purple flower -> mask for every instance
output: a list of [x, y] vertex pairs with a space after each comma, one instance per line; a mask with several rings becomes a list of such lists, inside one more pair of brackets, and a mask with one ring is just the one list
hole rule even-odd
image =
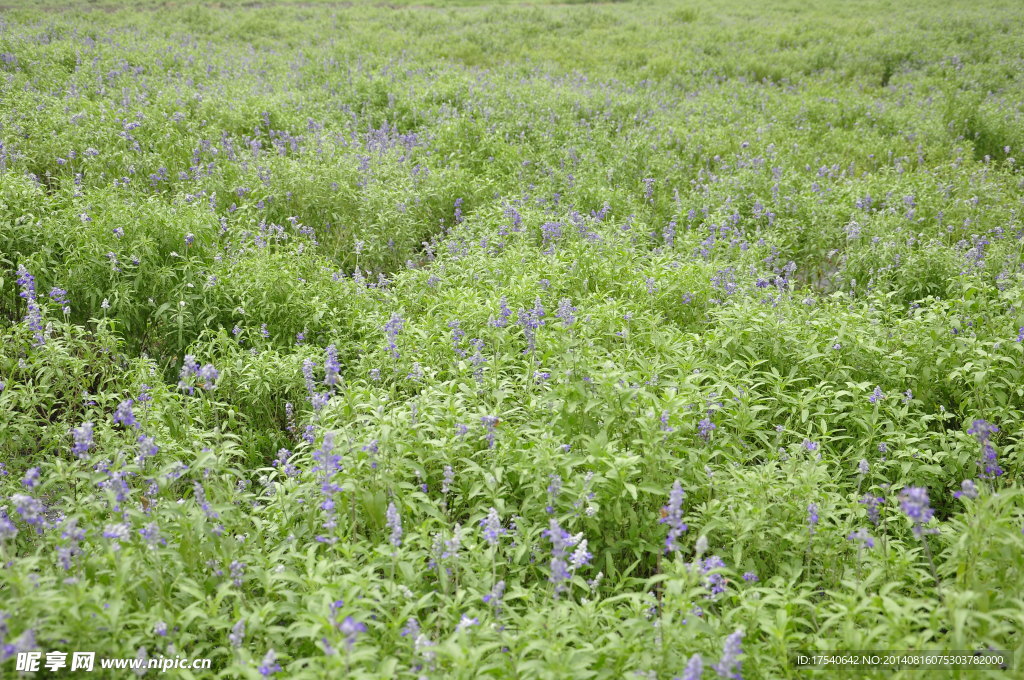
[[332, 344], [325, 349], [325, 364], [324, 362], [325, 373], [324, 384], [331, 386], [338, 384], [340, 380], [339, 376], [340, 372], [340, 363], [335, 345]]
[[383, 328], [388, 340], [388, 344], [387, 348], [393, 358], [398, 359], [400, 355], [395, 341], [399, 333], [403, 330], [405, 323], [404, 319], [396, 313], [392, 313], [390, 318]]
[[819, 447], [818, 443], [805, 438], [802, 445], [807, 451], [812, 452], [816, 451]]
[[859, 500], [858, 502], [866, 506], [868, 515], [870, 521], [877, 526], [879, 522], [879, 509], [885, 500], [882, 497], [873, 495], [869, 493]]
[[858, 464], [858, 471], [860, 475], [866, 475], [869, 473], [870, 469], [868, 461], [866, 459], [862, 459]]
[[499, 302], [499, 307], [500, 309], [498, 318], [491, 321], [491, 325], [495, 327], [505, 327], [508, 323], [508, 319], [512, 313], [507, 304], [507, 298], [503, 295]]
[[154, 438], [143, 435], [139, 435], [137, 442], [138, 451], [137, 462], [140, 466], [144, 464], [147, 459], [154, 456], [158, 453], [159, 448], [155, 443]]
[[442, 494], [447, 494], [454, 482], [455, 474], [451, 465], [445, 465], [443, 472], [442, 489], [441, 487]]
[[236, 560], [230, 563], [229, 568], [234, 587], [241, 587], [244, 580], [244, 571], [247, 565]]
[[975, 419], [967, 433], [974, 435], [981, 447], [982, 458], [978, 465], [984, 468], [984, 472], [979, 475], [982, 479], [989, 479], [1000, 476], [1005, 472], [997, 463], [997, 453], [989, 438], [1000, 431], [998, 427], [982, 419]]
[[563, 326], [567, 328], [571, 326], [575, 323], [575, 312], [577, 311], [576, 307], [572, 306], [570, 298], [562, 298], [555, 315], [558, 318], [562, 320]]
[[743, 632], [738, 630], [726, 638], [721, 659], [718, 664], [713, 666], [720, 677], [735, 680], [743, 680], [740, 671], [742, 662], [739, 658], [743, 653], [741, 646], [743, 638]]
[[697, 558], [696, 562], [705, 578], [705, 588], [709, 591], [706, 597], [713, 600], [717, 598], [719, 594], [725, 591], [726, 587], [726, 580], [724, 575], [717, 570], [726, 568], [724, 561], [716, 555], [712, 555], [702, 561]]
[[165, 545], [168, 543], [161, 535], [159, 531], [159, 525], [155, 522], [151, 522], [139, 530], [139, 534], [147, 543], [151, 549], [155, 549], [157, 545]]
[[742, 576], [743, 580], [747, 582], [758, 582], [759, 578], [756, 573], [751, 571], [747, 571]]
[[71, 432], [73, 440], [72, 452], [78, 457], [83, 460], [88, 458], [88, 452], [94, 443], [93, 434], [93, 424], [90, 422], [86, 422], [77, 428], [73, 428]]
[[954, 492], [953, 496], [956, 498], [966, 497], [964, 498], [975, 499], [979, 497], [979, 491], [973, 480], [963, 480], [960, 491]]
[[50, 298], [57, 304], [61, 306], [63, 314], [68, 315], [70, 314], [70, 308], [67, 296], [67, 290], [54, 286], [49, 293]]
[[712, 431], [716, 430], [716, 425], [708, 418], [704, 418], [699, 421], [698, 426], [698, 435], [705, 441], [709, 441]]
[[244, 638], [246, 627], [243, 619], [239, 619], [232, 628], [232, 631], [229, 635], [229, 641], [232, 647], [237, 648], [241, 646]]
[[402, 542], [403, 531], [402, 529], [401, 518], [397, 509], [393, 502], [390, 502], [386, 512], [386, 521], [387, 527], [391, 530], [390, 539], [391, 544], [396, 547], [400, 546]]
[[350, 651], [354, 645], [359, 634], [366, 633], [367, 629], [365, 624], [354, 619], [348, 615], [339, 626], [339, 630], [346, 638], [346, 645]]
[[120, 424], [126, 427], [140, 428], [141, 426], [135, 418], [132, 408], [134, 402], [131, 398], [121, 402], [116, 410], [113, 418], [115, 424]]
[[40, 471], [38, 467], [32, 467], [27, 470], [22, 480], [22, 485], [28, 489], [32, 489], [36, 487], [40, 480]]
[[486, 438], [488, 442], [488, 448], [491, 449], [495, 448], [496, 438], [496, 428], [500, 421], [498, 417], [491, 415], [485, 415], [481, 417], [481, 422], [486, 429]]
[[18, 530], [8, 514], [6, 508], [0, 507], [0, 541], [11, 540], [17, 535]]
[[167, 624], [162, 620], [156, 622], [153, 627], [153, 634], [157, 635], [162, 637], [167, 635], [168, 629]]
[[807, 508], [808, 517], [807, 521], [809, 526], [809, 532], [812, 536], [815, 532], [815, 528], [819, 521], [818, 508], [815, 503], [810, 503]]
[[[552, 544], [551, 551], [550, 573], [549, 580], [555, 587], [554, 591], [556, 596], [568, 588], [566, 581], [571, 578], [570, 568], [565, 559], [568, 548], [576, 546], [582, 539], [582, 534], [571, 535], [561, 527], [556, 519], [551, 518], [549, 528], [543, 532], [544, 536], [548, 537]], [[589, 553], [586, 553], [585, 541], [582, 546], [584, 554], [578, 557], [573, 554], [573, 570], [577, 565], [577, 560], [584, 565], [589, 559]]]
[[924, 525], [932, 519], [934, 512], [930, 506], [927, 489], [923, 487], [907, 487], [901, 492], [899, 497], [902, 511], [914, 522], [913, 531], [916, 536], [921, 537]]
[[34, 341], [33, 346], [39, 347], [45, 344], [45, 337], [42, 324], [42, 312], [37, 300], [34, 276], [22, 265], [18, 266], [17, 273], [17, 283], [22, 289], [19, 296], [26, 300], [27, 310], [24, 320], [26, 324], [33, 332]]
[[499, 580], [492, 588], [492, 589], [489, 593], [484, 595], [482, 599], [484, 603], [488, 604], [495, 609], [495, 615], [500, 615], [501, 607], [501, 602], [503, 598], [506, 585], [504, 580]]
[[25, 494], [12, 494], [11, 499], [19, 516], [28, 524], [35, 527], [41, 531], [45, 520], [44, 516], [45, 508], [41, 501]]
[[885, 399], [885, 396], [879, 386], [875, 386], [873, 393], [868, 397], [870, 404], [875, 404], [879, 401]]
[[863, 548], [865, 547], [869, 549], [874, 547], [874, 540], [865, 528], [861, 528], [850, 534], [847, 538], [851, 541], [855, 541], [859, 543], [859, 548]]
[[701, 680], [704, 667], [701, 655], [694, 653], [691, 657], [683, 671], [682, 675], [673, 679], [675, 680]]
[[670, 553], [679, 549], [676, 540], [688, 529], [688, 525], [683, 522], [683, 514], [682, 507], [685, 494], [680, 482], [676, 479], [670, 492], [668, 505], [662, 507], [662, 516], [658, 523], [669, 524], [669, 530], [665, 542], [665, 552]]
[[483, 538], [492, 546], [497, 546], [501, 536], [508, 532], [502, 527], [500, 518], [496, 509], [492, 506], [488, 512], [487, 516], [480, 520]]
[[547, 488], [547, 492], [549, 497], [549, 504], [546, 508], [546, 512], [552, 515], [555, 511], [555, 504], [562, 488], [562, 478], [557, 474], [551, 474], [549, 485]]
[[264, 677], [269, 677], [281, 671], [282, 667], [277, 662], [277, 656], [274, 650], [270, 648], [263, 658], [261, 664], [257, 670]]

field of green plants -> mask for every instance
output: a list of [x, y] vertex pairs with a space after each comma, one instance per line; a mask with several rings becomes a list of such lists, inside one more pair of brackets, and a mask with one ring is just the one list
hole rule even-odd
[[[211, 659], [211, 670], [169, 670], [166, 677], [670, 679], [1022, 677], [1024, 656], [1024, 10], [1019, 1], [701, 2], [658, 0], [611, 3], [352, 2], [183, 3], [95, 1], [60, 6], [13, 1], [0, 10], [0, 677], [78, 676], [79, 670], [18, 672], [18, 653], [92, 651], [101, 657]], [[1006, 670], [802, 668], [796, 655], [839, 650], [1009, 652]], [[91, 677], [135, 677], [97, 666]]]

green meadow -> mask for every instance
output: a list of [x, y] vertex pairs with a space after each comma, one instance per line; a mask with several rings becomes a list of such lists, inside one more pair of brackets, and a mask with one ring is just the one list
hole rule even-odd
[[[1012, 678], [1024, 668], [1024, 8], [1017, 2], [770, 1], [492, 2], [27, 2], [8, 0], [0, 16], [0, 677], [73, 677], [82, 671], [46, 670], [47, 652], [96, 652], [95, 677], [131, 678], [132, 670], [101, 668], [99, 658], [137, 659], [141, 677], [164, 676], [151, 661], [210, 659], [209, 670], [177, 663], [167, 678], [613, 679]], [[1000, 656], [1005, 668], [805, 665], [798, 657], [844, 652]], [[38, 651], [39, 671], [18, 665]]]

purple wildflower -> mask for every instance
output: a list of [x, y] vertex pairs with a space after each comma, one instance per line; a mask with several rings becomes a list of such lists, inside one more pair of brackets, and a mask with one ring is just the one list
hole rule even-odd
[[879, 401], [884, 399], [885, 397], [880, 387], [876, 386], [873, 392], [868, 399], [871, 404], [875, 404]]
[[403, 533], [400, 514], [393, 502], [390, 502], [386, 512], [386, 523], [391, 532], [389, 540], [393, 546], [397, 547], [401, 545]]
[[695, 653], [691, 657], [683, 671], [682, 675], [675, 678], [672, 680], [701, 680], [704, 668], [703, 664], [703, 660], [700, 654]]
[[71, 432], [74, 442], [71, 450], [77, 457], [84, 460], [88, 457], [88, 452], [94, 443], [93, 434], [93, 424], [90, 422], [86, 422], [77, 428], [73, 428]]
[[486, 429], [486, 438], [488, 442], [488, 448], [491, 449], [495, 448], [496, 436], [496, 428], [500, 421], [498, 417], [491, 415], [485, 415], [481, 417], [481, 422]]
[[359, 635], [367, 631], [367, 627], [364, 623], [357, 621], [352, 616], [347, 616], [339, 626], [339, 631], [346, 637], [346, 645], [349, 650], [353, 647]]
[[916, 536], [921, 537], [924, 525], [932, 519], [934, 512], [930, 506], [927, 489], [923, 487], [907, 487], [900, 494], [901, 509], [914, 522], [913, 531]]
[[32, 467], [27, 470], [22, 480], [22, 485], [28, 489], [32, 489], [36, 487], [40, 480], [40, 469], [37, 467]]
[[718, 664], [712, 666], [721, 677], [733, 680], [741, 680], [740, 670], [742, 661], [739, 658], [743, 653], [741, 646], [743, 638], [743, 631], [738, 630], [726, 638], [721, 659]]
[[393, 358], [398, 359], [400, 355], [397, 347], [396, 340], [399, 333], [403, 330], [405, 323], [404, 319], [396, 313], [392, 313], [390, 319], [384, 326], [384, 331], [388, 339], [388, 344], [387, 348]]
[[134, 402], [131, 398], [121, 402], [116, 410], [113, 418], [115, 424], [120, 424], [126, 427], [140, 428], [141, 426], [136, 419], [132, 410]]
[[42, 325], [42, 312], [37, 300], [34, 276], [22, 265], [18, 266], [17, 273], [17, 283], [22, 289], [19, 296], [26, 300], [27, 310], [24, 321], [33, 332], [34, 346], [38, 347], [45, 344], [45, 337]]
[[999, 432], [998, 427], [982, 419], [975, 419], [967, 433], [974, 435], [981, 447], [982, 459], [978, 464], [984, 468], [984, 472], [979, 475], [982, 479], [989, 479], [1000, 476], [1005, 472], [997, 463], [997, 453], [990, 440], [993, 435]]
[[242, 644], [244, 638], [246, 627], [243, 619], [239, 619], [232, 628], [232, 632], [229, 635], [229, 641], [232, 647], [239, 648]]
[[859, 500], [858, 502], [866, 506], [869, 520], [877, 526], [879, 522], [879, 510], [884, 501], [882, 497], [873, 495], [869, 493]]
[[851, 541], [855, 541], [859, 543], [858, 549], [866, 548], [870, 549], [874, 547], [874, 540], [865, 528], [861, 528], [850, 534], [847, 538]]
[[274, 650], [270, 648], [263, 658], [261, 664], [257, 670], [264, 677], [269, 677], [281, 671], [282, 667], [277, 662], [277, 656]]
[[712, 431], [716, 430], [716, 425], [708, 418], [704, 418], [699, 421], [698, 426], [698, 435], [705, 441], [709, 441]]
[[555, 315], [557, 318], [561, 319], [563, 326], [567, 328], [571, 326], [575, 323], [575, 312], [577, 311], [576, 307], [572, 306], [570, 298], [562, 298]]
[[979, 494], [978, 488], [972, 480], [963, 480], [960, 491], [954, 492], [953, 496], [956, 498], [960, 498], [965, 497], [965, 498], [974, 499], [978, 498]]
[[658, 523], [669, 524], [669, 530], [665, 542], [665, 552], [670, 553], [679, 549], [676, 540], [688, 529], [688, 525], [683, 522], [683, 514], [682, 507], [685, 494], [680, 482], [676, 479], [670, 492], [668, 504], [662, 508], [662, 516]]
[[818, 508], [815, 503], [810, 503], [807, 508], [808, 517], [807, 521], [809, 526], [809, 532], [812, 536], [815, 532], [815, 528], [819, 521]]
[[487, 516], [480, 520], [483, 538], [492, 546], [496, 546], [503, 534], [507, 533], [506, 529], [502, 527], [500, 518], [496, 509], [492, 506], [488, 512]]

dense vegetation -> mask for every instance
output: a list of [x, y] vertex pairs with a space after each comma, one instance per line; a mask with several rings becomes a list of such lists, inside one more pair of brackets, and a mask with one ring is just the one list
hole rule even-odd
[[216, 677], [699, 678], [834, 677], [837, 672], [796, 668], [797, 650], [1008, 650], [1024, 657], [1024, 219], [1024, 12], [1018, 2], [777, 2], [754, 12], [745, 1], [537, 5], [311, 3], [190, 7], [99, 2], [57, 13], [50, 7], [7, 8], [0, 23], [0, 666], [10, 676], [18, 650], [92, 650], [104, 656], [211, 657]]

